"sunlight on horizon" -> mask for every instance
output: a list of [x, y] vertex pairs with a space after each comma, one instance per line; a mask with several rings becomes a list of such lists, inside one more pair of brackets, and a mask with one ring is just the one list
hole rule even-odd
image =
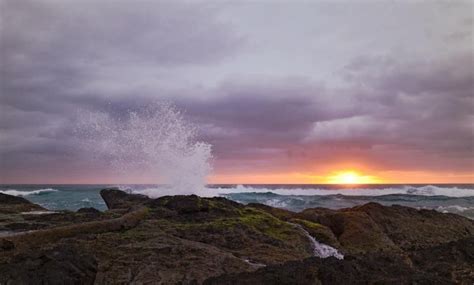
[[327, 182], [333, 184], [346, 184], [350, 185], [355, 184], [370, 184], [377, 183], [381, 182], [375, 177], [367, 175], [362, 175], [357, 172], [352, 170], [347, 170], [349, 171], [341, 171], [334, 173], [334, 174], [327, 177]]

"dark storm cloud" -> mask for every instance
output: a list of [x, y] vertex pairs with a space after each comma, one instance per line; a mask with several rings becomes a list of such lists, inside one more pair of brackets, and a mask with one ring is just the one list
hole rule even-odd
[[448, 60], [438, 59], [415, 59], [407, 62], [405, 59], [394, 56], [374, 57], [366, 56], [357, 58], [347, 66], [347, 77], [372, 85], [378, 89], [390, 92], [403, 92], [413, 95], [424, 93], [436, 94], [449, 92], [451, 94], [460, 92], [467, 97], [472, 95], [474, 72], [473, 68], [474, 64], [473, 54], [470, 52], [451, 56]]
[[[130, 69], [139, 66], [153, 66], [156, 74], [176, 67], [218, 62], [239, 48], [242, 39], [230, 30], [227, 24], [217, 20], [215, 16], [216, 8], [207, 5], [170, 1], [135, 1], [131, 6], [129, 1], [1, 1], [0, 41], [1, 75], [1, 108], [0, 112], [1, 144], [0, 152], [3, 170], [14, 170], [17, 163], [30, 153], [40, 153], [51, 157], [73, 151], [75, 142], [70, 137], [77, 109], [102, 109], [112, 101], [117, 105], [135, 100], [135, 94], [105, 91], [94, 87], [95, 82], [105, 77], [110, 88], [131, 84], [138, 79]], [[106, 70], [116, 70], [120, 77], [110, 76]], [[46, 170], [49, 165], [42, 165]], [[38, 166], [31, 162], [33, 168]]]
[[[354, 83], [353, 90], [354, 94], [359, 94], [356, 108], [361, 111], [360, 115], [352, 118], [325, 122], [315, 125], [311, 139], [315, 141], [338, 143], [345, 142], [349, 143], [360, 142], [387, 164], [391, 162], [408, 167], [466, 169], [472, 169], [474, 145], [474, 119], [472, 111], [474, 107], [474, 92], [473, 59], [472, 53], [467, 53], [444, 60], [425, 61], [421, 60], [413, 60], [402, 63], [394, 56], [382, 58], [373, 58], [367, 57], [355, 59], [347, 68], [350, 80]], [[435, 157], [437, 163], [431, 163]]]
[[[123, 74], [123, 80], [136, 80], [133, 75], [126, 72], [136, 66], [147, 65], [170, 68], [178, 66], [215, 62], [232, 53], [239, 45], [241, 39], [229, 32], [229, 26], [214, 19], [212, 7], [174, 2], [138, 1], [131, 5], [126, 1], [2, 1], [2, 36], [1, 47], [2, 103], [20, 109], [36, 111], [42, 109], [49, 112], [54, 112], [55, 106], [51, 106], [51, 101], [62, 103], [87, 101], [105, 94], [97, 94], [97, 90], [83, 90], [101, 75], [102, 69], [115, 69]], [[115, 82], [118, 86], [124, 82]], [[56, 108], [58, 112], [63, 108]]]
[[[331, 37], [323, 37], [322, 50], [315, 50], [310, 39], [302, 40], [298, 47], [308, 47], [308, 54], [302, 54], [304, 64], [299, 61], [292, 45], [295, 26], [288, 25], [277, 35], [278, 43], [289, 44], [291, 51], [278, 53], [280, 47], [258, 42], [246, 48], [247, 38], [239, 30], [219, 16], [219, 6], [190, 2], [162, 1], [86, 1], [1, 1], [0, 35], [1, 63], [0, 149], [2, 178], [16, 177], [21, 173], [36, 173], [39, 177], [51, 169], [77, 169], [82, 157], [78, 147], [80, 138], [71, 129], [80, 119], [78, 112], [82, 110], [101, 110], [115, 116], [122, 116], [130, 109], [136, 109], [162, 99], [174, 102], [200, 130], [200, 138], [213, 144], [216, 157], [235, 168], [255, 167], [247, 171], [275, 168], [296, 169], [305, 163], [343, 159], [369, 160], [386, 168], [441, 169], [472, 170], [474, 89], [472, 50], [457, 49], [441, 56], [418, 57], [406, 52], [385, 52], [383, 56], [374, 56], [372, 51], [352, 46], [351, 60], [327, 82], [312, 77], [306, 62], [322, 70], [333, 65], [324, 65], [324, 58], [335, 58], [348, 53], [342, 48], [352, 43], [344, 38], [344, 44], [331, 42]], [[446, 34], [460, 46], [473, 35], [467, 23], [462, 29], [442, 34], [442, 40], [446, 42]], [[258, 16], [249, 21], [263, 29], [265, 40], [271, 43], [272, 35]], [[273, 52], [283, 62], [275, 62], [265, 56]], [[302, 26], [311, 30], [310, 21]], [[380, 41], [388, 40], [380, 34]], [[335, 30], [333, 39], [339, 39]]]

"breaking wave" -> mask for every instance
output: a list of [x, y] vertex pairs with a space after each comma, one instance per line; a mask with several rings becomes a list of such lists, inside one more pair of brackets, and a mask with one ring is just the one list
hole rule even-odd
[[13, 189], [1, 190], [0, 189], [0, 193], [15, 196], [21, 196], [19, 197], [34, 195], [42, 195], [48, 193], [55, 192], [59, 191], [58, 190], [50, 188], [44, 188], [46, 189], [42, 189], [27, 191], [21, 191]]
[[371, 196], [394, 195], [440, 196], [455, 197], [469, 197], [474, 196], [474, 188], [446, 187], [442, 187], [433, 185], [413, 186], [404, 185], [376, 188], [342, 188], [338, 189], [330, 188], [282, 188], [264, 187], [237, 185], [236, 187], [228, 188], [207, 188], [207, 195], [214, 196], [221, 194], [246, 193], [272, 193], [280, 195], [289, 195], [308, 196], [319, 195], [317, 196], [334, 195], [338, 194], [345, 196]]

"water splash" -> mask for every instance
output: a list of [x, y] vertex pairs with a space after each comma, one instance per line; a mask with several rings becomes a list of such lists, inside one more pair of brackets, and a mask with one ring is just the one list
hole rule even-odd
[[336, 249], [328, 245], [318, 242], [314, 237], [310, 235], [308, 231], [304, 229], [301, 225], [292, 223], [290, 223], [302, 231], [305, 235], [310, 241], [313, 249], [313, 252], [314, 256], [322, 258], [327, 258], [332, 256], [336, 258], [341, 260], [345, 257]]
[[89, 151], [93, 151], [96, 157], [110, 162], [114, 169], [125, 175], [129, 173], [135, 173], [142, 171], [149, 172], [158, 183], [167, 185], [158, 189], [150, 196], [158, 196], [172, 194], [186, 194], [197, 193], [205, 188], [206, 178], [211, 170], [211, 145], [206, 143], [197, 141], [196, 136], [197, 132], [195, 126], [184, 119], [180, 111], [170, 104], [164, 103], [158, 103], [142, 108], [128, 111], [124, 114], [111, 114], [103, 112], [85, 112], [81, 114], [81, 119], [76, 129], [84, 138], [84, 147]]

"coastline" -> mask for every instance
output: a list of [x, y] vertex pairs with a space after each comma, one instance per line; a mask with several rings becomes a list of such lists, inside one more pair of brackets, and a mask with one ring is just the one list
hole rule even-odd
[[[104, 213], [91, 208], [76, 211], [62, 211], [45, 215], [24, 215], [25, 209], [38, 212], [43, 208], [22, 198], [0, 194], [1, 227], [30, 233], [0, 237], [0, 283], [52, 282], [63, 279], [65, 283], [97, 284], [110, 283], [193, 284], [273, 284], [278, 280], [286, 284], [334, 284], [378, 282], [403, 284], [420, 283], [466, 283], [474, 281], [473, 256], [469, 253], [474, 245], [474, 221], [454, 214], [445, 214], [430, 210], [421, 210], [400, 206], [387, 207], [374, 203], [338, 210], [319, 208], [307, 209], [299, 213], [260, 204], [240, 204], [224, 198], [203, 198], [196, 196], [167, 196], [154, 199], [113, 189], [100, 191], [108, 209]], [[320, 244], [333, 248], [344, 256], [340, 259], [330, 255], [323, 258], [316, 257], [314, 245], [307, 235]], [[146, 209], [134, 223], [128, 223], [125, 217], [141, 209]]]

